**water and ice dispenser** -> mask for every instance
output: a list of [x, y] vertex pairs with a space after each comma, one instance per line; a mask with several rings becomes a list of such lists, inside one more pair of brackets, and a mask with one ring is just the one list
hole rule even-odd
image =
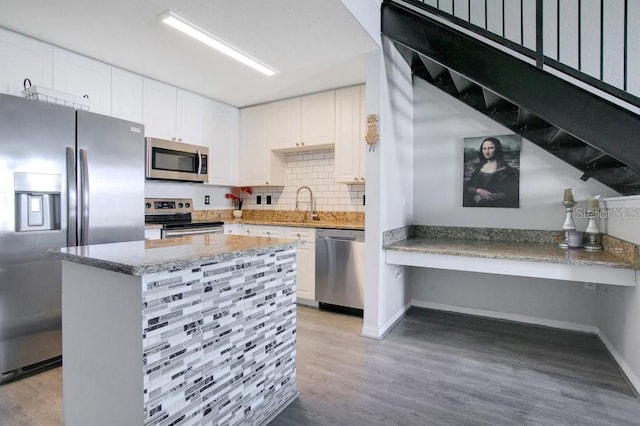
[[61, 230], [61, 175], [57, 174], [29, 173], [15, 172], [14, 179], [16, 232]]

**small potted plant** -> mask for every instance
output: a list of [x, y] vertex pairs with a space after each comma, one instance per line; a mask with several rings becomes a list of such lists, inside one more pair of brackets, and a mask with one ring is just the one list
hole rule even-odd
[[245, 194], [252, 194], [251, 187], [234, 187], [230, 193], [225, 193], [225, 198], [232, 200], [234, 208], [233, 215], [236, 219], [242, 217], [242, 208]]

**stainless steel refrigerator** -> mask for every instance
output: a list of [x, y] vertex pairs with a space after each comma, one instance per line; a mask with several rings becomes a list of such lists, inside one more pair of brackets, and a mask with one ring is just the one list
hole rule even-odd
[[[56, 105], [0, 94], [0, 383], [59, 359], [61, 354], [61, 262], [46, 255], [49, 249], [69, 246], [106, 243], [144, 239], [144, 127], [140, 124]], [[99, 304], [100, 300], [86, 300], [87, 304]]]

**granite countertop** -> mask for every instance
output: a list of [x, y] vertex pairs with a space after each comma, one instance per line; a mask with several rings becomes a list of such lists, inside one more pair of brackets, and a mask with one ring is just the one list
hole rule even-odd
[[145, 223], [145, 229], [162, 229], [163, 227], [163, 225], [161, 224], [149, 224]]
[[242, 256], [249, 256], [266, 253], [275, 249], [285, 249], [294, 248], [301, 244], [295, 240], [283, 238], [251, 237], [219, 234], [202, 234], [158, 240], [151, 240], [73, 247], [69, 247], [50, 251], [51, 255], [56, 258], [125, 274], [139, 276], [158, 272], [184, 269], [204, 263], [221, 261]]
[[280, 226], [295, 227], [318, 228], [341, 229], [363, 230], [365, 229], [363, 224], [357, 224], [346, 222], [327, 221], [319, 220], [294, 221], [259, 219], [236, 219], [229, 221], [230, 220], [225, 221], [225, 224], [246, 224], [257, 225]]
[[563, 264], [601, 266], [616, 268], [634, 269], [634, 264], [606, 251], [593, 252], [580, 249], [562, 249], [556, 244], [543, 243], [545, 244], [497, 241], [454, 239], [436, 239], [421, 237], [405, 239], [386, 246], [386, 250], [471, 257], [481, 258], [502, 259]]
[[635, 245], [603, 234], [604, 251], [587, 251], [583, 249], [561, 249], [557, 243], [563, 238], [563, 233], [558, 231], [515, 229], [480, 228], [410, 225], [405, 227], [383, 232], [384, 249], [393, 251], [495, 259], [502, 259], [571, 265], [596, 266], [625, 269], [640, 269], [639, 247]]

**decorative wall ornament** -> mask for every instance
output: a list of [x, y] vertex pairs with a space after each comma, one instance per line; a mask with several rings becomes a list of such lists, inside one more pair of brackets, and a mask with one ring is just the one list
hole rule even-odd
[[371, 152], [375, 151], [375, 146], [379, 140], [379, 135], [377, 126], [378, 118], [376, 114], [369, 114], [367, 117], [367, 131], [365, 136], [365, 140], [369, 146], [369, 151]]

